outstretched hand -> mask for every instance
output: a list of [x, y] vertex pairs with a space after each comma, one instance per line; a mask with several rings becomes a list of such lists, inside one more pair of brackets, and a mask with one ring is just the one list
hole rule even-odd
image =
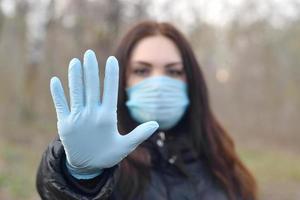
[[70, 101], [70, 109], [69, 109], [60, 80], [56, 77], [51, 78], [50, 88], [57, 115], [57, 121], [58, 132], [66, 154], [67, 162], [67, 166], [71, 174], [78, 179], [87, 179], [92, 178], [100, 174], [103, 169], [111, 167], [117, 164], [137, 147], [141, 143], [154, 133], [158, 127], [158, 123], [154, 121], [147, 122], [140, 125], [126, 135], [121, 135], [117, 129], [117, 106], [118, 92], [119, 70], [118, 62], [116, 58], [111, 56], [107, 59], [105, 72], [103, 97], [100, 102], [100, 87], [98, 63], [94, 52], [89, 50], [84, 53], [83, 67], [79, 59], [74, 58], [70, 61], [68, 74]]

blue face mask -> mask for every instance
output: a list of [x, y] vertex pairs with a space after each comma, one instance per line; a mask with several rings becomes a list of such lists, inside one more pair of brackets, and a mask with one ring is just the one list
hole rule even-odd
[[189, 101], [187, 93], [187, 85], [185, 82], [172, 78], [165, 76], [160, 76], [146, 79], [133, 86], [126, 89], [128, 100], [126, 104], [133, 119], [140, 123], [142, 123], [153, 120], [157, 121], [159, 125], [159, 129], [167, 130], [175, 126], [183, 116], [189, 104]]

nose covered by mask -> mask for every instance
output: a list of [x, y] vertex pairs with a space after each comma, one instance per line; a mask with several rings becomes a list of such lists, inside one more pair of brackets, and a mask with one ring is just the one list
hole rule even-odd
[[172, 78], [165, 76], [154, 77], [148, 78], [131, 87], [127, 88], [126, 91], [128, 98], [126, 105], [128, 108], [131, 116], [136, 122], [142, 123], [153, 120], [157, 121], [159, 125], [159, 129], [163, 130], [167, 130], [175, 126], [180, 120], [183, 116], [189, 104], [189, 101], [187, 91], [187, 84], [183, 81]]

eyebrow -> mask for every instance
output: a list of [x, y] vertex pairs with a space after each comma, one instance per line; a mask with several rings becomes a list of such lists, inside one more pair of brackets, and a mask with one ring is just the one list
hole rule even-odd
[[141, 61], [134, 61], [131, 63], [135, 63], [144, 65], [148, 67], [151, 67], [152, 65], [152, 64], [147, 62]]
[[[136, 63], [144, 65], [148, 67], [152, 67], [152, 64], [148, 62], [142, 61], [134, 61], [131, 63]], [[171, 62], [166, 64], [166, 67], [171, 67], [175, 65], [182, 65], [182, 61], [174, 61], [176, 62]]]

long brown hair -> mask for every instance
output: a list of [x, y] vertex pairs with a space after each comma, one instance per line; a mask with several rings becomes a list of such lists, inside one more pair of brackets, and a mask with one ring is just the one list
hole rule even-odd
[[[187, 126], [189, 127], [190, 141], [191, 145], [198, 154], [204, 156], [212, 173], [227, 193], [229, 198], [233, 200], [239, 195], [243, 199], [247, 199], [256, 200], [256, 184], [254, 178], [242, 163], [237, 154], [232, 140], [214, 116], [210, 107], [209, 95], [203, 74], [190, 45], [183, 35], [173, 26], [168, 23], [160, 23], [153, 21], [144, 21], [132, 27], [122, 39], [115, 54], [120, 64], [120, 78], [118, 108], [118, 122], [119, 130], [124, 133], [130, 132], [137, 124], [132, 119], [125, 104], [127, 97], [125, 90], [126, 84], [126, 79], [125, 75], [132, 51], [138, 42], [146, 37], [158, 35], [164, 36], [172, 40], [178, 48], [181, 54], [185, 71], [186, 72], [190, 105], [186, 113]], [[118, 184], [123, 199], [130, 199], [139, 194], [146, 185], [149, 180], [150, 162], [149, 152], [141, 146], [132, 153], [121, 162], [121, 175]]]

